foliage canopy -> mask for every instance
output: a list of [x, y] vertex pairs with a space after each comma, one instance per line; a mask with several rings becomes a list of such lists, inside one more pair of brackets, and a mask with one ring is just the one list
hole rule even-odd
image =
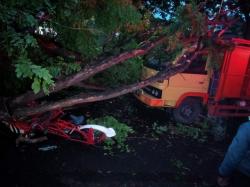
[[[70, 74], [80, 70], [81, 66], [75, 63], [73, 57], [67, 59], [54, 56], [50, 56], [43, 51], [39, 46], [37, 39], [38, 35], [32, 33], [42, 33], [42, 37], [55, 40], [66, 49], [79, 52], [87, 59], [92, 59], [103, 53], [103, 46], [112, 43], [118, 42], [122, 36], [118, 36], [122, 30], [122, 35], [126, 35], [128, 28], [138, 24], [142, 21], [142, 16], [130, 1], [114, 0], [101, 1], [85, 0], [49, 1], [50, 0], [27, 1], [4, 0], [0, 2], [0, 19], [2, 48], [1, 49], [2, 53], [7, 55], [11, 61], [12, 66], [14, 66], [17, 78], [31, 82], [33, 91], [38, 94], [41, 87], [44, 92], [48, 93], [48, 88], [53, 85], [55, 79], [59, 76]], [[109, 50], [114, 50], [111, 46]]]
[[[174, 63], [189, 49], [193, 49], [198, 42], [202, 40], [202, 46], [214, 46], [213, 38], [218, 38], [219, 33], [226, 30], [228, 37], [243, 36], [249, 37], [250, 9], [247, 0], [211, 1], [167, 1], [161, 0], [157, 1], [121, 0], [41, 0], [31, 1], [1, 0], [0, 5], [0, 33], [1, 45], [0, 50], [1, 96], [16, 96], [10, 106], [25, 104], [27, 96], [32, 100], [42, 98], [50, 93], [55, 93], [72, 86], [77, 86], [84, 81], [97, 83], [112, 88], [136, 82], [139, 84], [125, 86], [122, 90], [117, 89], [115, 94], [108, 90], [109, 97], [104, 94], [97, 97], [87, 96], [89, 102], [95, 99], [109, 98], [129, 92], [123, 90], [142, 87], [155, 79], [139, 82], [139, 77], [142, 64], [153, 59], [165, 63]], [[246, 32], [240, 32], [236, 29], [228, 30], [229, 25], [244, 23]], [[61, 101], [68, 106], [78, 101]], [[240, 24], [234, 28], [241, 28]], [[32, 89], [33, 93], [28, 91]]]

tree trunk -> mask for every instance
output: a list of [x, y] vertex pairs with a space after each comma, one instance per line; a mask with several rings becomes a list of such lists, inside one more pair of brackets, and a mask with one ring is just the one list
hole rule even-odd
[[192, 60], [196, 58], [199, 53], [200, 52], [195, 52], [189, 59], [185, 59], [185, 57], [178, 58], [178, 60], [177, 65], [170, 67], [170, 68], [158, 73], [154, 76], [142, 81], [141, 82], [125, 86], [115, 89], [95, 94], [85, 95], [87, 94], [80, 94], [70, 98], [65, 99], [60, 101], [38, 106], [34, 108], [27, 107], [23, 108], [20, 108], [15, 110], [13, 115], [17, 117], [21, 117], [33, 115], [39, 113], [41, 113], [52, 110], [69, 107], [80, 104], [93, 102], [110, 99], [122, 95], [129, 93], [146, 86], [150, 84], [159, 80], [167, 79], [167, 78], [185, 70], [189, 65]]
[[[163, 37], [153, 42], [149, 42], [144, 46], [138, 49], [133, 50], [129, 52], [125, 52], [116, 56], [111, 57], [102, 61], [102, 62], [87, 66], [82, 70], [81, 71], [62, 80], [57, 81], [54, 86], [54, 87], [50, 89], [50, 93], [53, 93], [69, 87], [79, 83], [84, 80], [85, 80], [94, 75], [117, 64], [121, 63], [127, 60], [135, 57], [144, 55], [157, 46], [165, 41], [166, 39], [167, 38]], [[29, 102], [45, 96], [46, 95], [42, 92], [37, 93], [39, 94], [35, 94], [31, 91], [29, 91], [24, 94], [13, 99], [11, 103], [10, 104], [11, 107]]]

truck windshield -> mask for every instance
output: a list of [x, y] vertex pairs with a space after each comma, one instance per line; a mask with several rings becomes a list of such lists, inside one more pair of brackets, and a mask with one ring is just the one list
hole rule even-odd
[[200, 55], [195, 59], [193, 60], [187, 69], [183, 71], [183, 73], [192, 74], [207, 74], [206, 65], [207, 60], [207, 56], [204, 56]]
[[144, 67], [145, 66], [152, 69], [159, 71], [160, 71], [166, 66], [162, 64], [161, 61], [153, 58], [150, 59], [149, 59], [144, 63]]
[[[196, 59], [192, 61], [190, 65], [183, 73], [194, 74], [207, 74], [206, 68], [206, 64], [207, 58], [206, 56], [201, 56], [201, 55], [196, 58]], [[153, 59], [149, 59], [144, 65], [145, 66], [152, 69], [159, 71], [163, 70], [163, 68], [166, 68], [166, 65], [160, 62], [162, 61], [158, 60], [151, 58]]]

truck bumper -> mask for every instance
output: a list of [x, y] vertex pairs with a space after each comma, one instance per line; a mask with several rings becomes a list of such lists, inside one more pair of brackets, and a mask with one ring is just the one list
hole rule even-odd
[[138, 92], [137, 90], [135, 94], [134, 94], [136, 98], [145, 104], [152, 107], [163, 107], [165, 105], [164, 100], [156, 98], [153, 97], [148, 95], [149, 94], [144, 93], [143, 90], [138, 90]]

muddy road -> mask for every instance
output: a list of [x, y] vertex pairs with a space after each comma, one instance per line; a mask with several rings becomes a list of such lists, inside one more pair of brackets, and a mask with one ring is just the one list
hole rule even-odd
[[[131, 187], [168, 186], [183, 186], [187, 187], [202, 186], [206, 187], [215, 185], [217, 169], [230, 141], [231, 135], [229, 135], [222, 141], [215, 141], [211, 133], [209, 125], [206, 120], [201, 119], [191, 127], [187, 127], [180, 124], [176, 124], [171, 118], [171, 114], [164, 111], [147, 108], [138, 102], [131, 95], [82, 107], [73, 112], [77, 114], [83, 114], [90, 118], [100, 117], [109, 115], [126, 124], [133, 128], [135, 132], [128, 137], [126, 142], [129, 147], [129, 152], [121, 152], [114, 150], [112, 155], [108, 154], [101, 146], [88, 146], [76, 143], [68, 142], [56, 137], [49, 137], [48, 141], [32, 145], [22, 145], [16, 148], [14, 136], [8, 133], [3, 133], [3, 128], [1, 129], [0, 140], [1, 153], [0, 157], [1, 171], [0, 175], [2, 184], [6, 186], [26, 187], [31, 186], [62, 186], [83, 187], [94, 186], [127, 186]], [[54, 149], [42, 152], [39, 148], [53, 145]], [[237, 126], [241, 120], [231, 120], [231, 126]], [[227, 134], [234, 134], [232, 129], [232, 133], [228, 131]]]

